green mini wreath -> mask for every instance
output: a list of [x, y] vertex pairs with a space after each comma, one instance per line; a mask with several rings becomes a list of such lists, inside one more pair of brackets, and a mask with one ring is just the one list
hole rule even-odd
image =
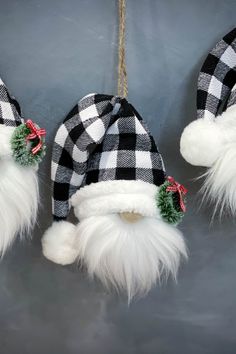
[[[167, 191], [167, 187], [172, 185], [171, 184], [168, 180], [160, 186], [156, 196], [157, 202], [157, 207], [159, 208], [160, 212], [161, 215], [164, 220], [171, 224], [177, 225], [182, 219], [184, 215], [184, 213], [181, 209], [180, 205], [180, 201], [179, 194], [176, 192], [171, 191]], [[185, 196], [182, 196], [184, 203], [186, 199]]]
[[[40, 149], [34, 154], [32, 153], [32, 149], [37, 146], [39, 142], [39, 137], [32, 140], [28, 140], [27, 138], [32, 132], [30, 128], [25, 123], [15, 128], [11, 140], [11, 147], [13, 152], [13, 156], [16, 162], [23, 166], [30, 166], [38, 164], [41, 161], [45, 154], [45, 138], [41, 136], [42, 145]], [[35, 125], [37, 128], [39, 127]]]

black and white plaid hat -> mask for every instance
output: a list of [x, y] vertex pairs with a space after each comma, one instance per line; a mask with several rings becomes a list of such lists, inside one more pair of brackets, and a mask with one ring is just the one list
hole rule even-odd
[[37, 170], [38, 164], [43, 156], [45, 148], [44, 141], [45, 130], [40, 128], [30, 120], [25, 120], [22, 118], [20, 106], [16, 99], [10, 93], [4, 83], [0, 78], [0, 163], [1, 167], [0, 182], [0, 198], [1, 202], [0, 221], [1, 228], [0, 237], [0, 254], [3, 255], [13, 242], [18, 233], [23, 236], [25, 232], [29, 232], [36, 221], [39, 201], [39, 191], [37, 175]]
[[2, 124], [6, 126], [15, 127], [19, 126], [23, 123], [23, 119], [21, 117], [21, 113], [20, 106], [16, 99], [12, 96], [10, 94], [6, 86], [0, 77], [0, 124]]
[[209, 53], [201, 69], [198, 80], [197, 97], [197, 118], [213, 119], [218, 116], [222, 103], [226, 100], [236, 81], [236, 28], [222, 38]]
[[59, 128], [55, 138], [52, 159], [53, 203], [53, 215], [56, 220], [65, 219], [68, 215], [70, 208], [70, 197], [81, 187], [87, 186], [93, 183], [122, 180], [137, 180], [160, 186], [165, 180], [165, 172], [162, 158], [151, 135], [141, 117], [131, 104], [124, 98], [110, 95], [98, 94], [91, 94], [84, 97], [72, 110]]

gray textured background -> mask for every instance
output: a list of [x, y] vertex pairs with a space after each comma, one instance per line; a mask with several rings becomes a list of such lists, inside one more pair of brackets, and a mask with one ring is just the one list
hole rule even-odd
[[184, 183], [190, 190], [188, 213], [181, 227], [185, 234], [190, 252], [190, 261], [181, 267], [177, 286], [171, 279], [164, 287], [154, 289], [146, 298], [134, 303], [128, 308], [125, 300], [113, 294], [107, 294], [99, 283], [89, 281], [85, 273], [78, 271], [75, 266], [62, 267], [49, 262], [41, 254], [40, 238], [50, 221], [49, 172], [51, 143], [58, 125], [77, 100], [89, 92], [116, 93], [117, 39], [117, 9], [115, 0], [0, 0], [0, 74], [12, 92], [20, 101], [24, 114], [47, 128], [48, 154], [40, 170], [42, 205], [39, 216], [39, 226], [35, 229], [32, 242], [16, 243], [0, 264], [0, 354], [7, 354], [157, 354], [236, 354], [236, 246], [235, 223], [229, 217], [210, 225], [211, 208], [198, 210], [195, 196], [199, 183], [192, 183], [191, 179], [201, 173], [200, 169], [191, 167], [181, 159], [178, 146], [180, 133], [185, 125], [195, 117], [195, 96], [197, 73], [204, 58], [214, 43], [235, 26], [236, 0], [128, 0], [127, 17], [127, 47], [129, 86], [129, 99], [146, 119], [163, 155], [168, 172]]

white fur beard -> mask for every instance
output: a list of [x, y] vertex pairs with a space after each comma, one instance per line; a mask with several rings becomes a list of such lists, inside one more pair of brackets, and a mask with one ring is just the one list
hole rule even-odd
[[96, 276], [108, 287], [113, 286], [119, 291], [123, 291], [127, 293], [129, 303], [134, 296], [143, 296], [160, 280], [162, 276], [166, 277], [170, 274], [176, 279], [181, 257], [187, 258], [187, 253], [185, 243], [182, 234], [174, 227], [158, 219], [146, 217], [135, 223], [129, 223], [122, 220], [118, 214], [104, 216], [93, 216], [82, 220], [77, 227], [78, 243], [78, 257], [80, 262], [86, 265], [88, 271], [91, 276]]
[[228, 144], [222, 151], [220, 156], [212, 166], [208, 170], [202, 177], [206, 177], [201, 191], [203, 194], [203, 200], [208, 200], [212, 201], [215, 205], [213, 216], [215, 215], [216, 211], [219, 211], [221, 215], [224, 209], [224, 208], [228, 208], [234, 215], [236, 211], [236, 144]]
[[25, 232], [29, 232], [31, 228], [34, 224], [36, 219], [39, 199], [38, 183], [36, 170], [28, 167], [20, 167], [17, 163], [10, 159], [0, 159], [0, 239], [0, 254], [3, 255], [9, 246], [10, 246], [19, 232], [22, 237]]

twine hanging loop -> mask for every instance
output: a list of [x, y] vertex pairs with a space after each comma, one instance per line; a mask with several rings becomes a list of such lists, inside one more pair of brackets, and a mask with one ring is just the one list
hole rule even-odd
[[118, 96], [123, 97], [127, 97], [128, 93], [128, 89], [127, 74], [126, 65], [125, 44], [125, 37], [126, 15], [126, 0], [119, 0], [119, 39], [118, 60]]

